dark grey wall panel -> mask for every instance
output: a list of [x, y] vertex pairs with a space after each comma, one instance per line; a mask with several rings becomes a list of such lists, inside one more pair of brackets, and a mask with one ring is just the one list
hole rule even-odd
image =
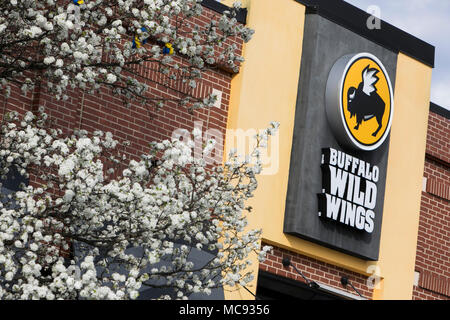
[[[284, 232], [324, 245], [367, 260], [377, 260], [378, 256], [387, 163], [389, 143], [389, 136], [382, 146], [371, 152], [352, 151], [339, 145], [332, 133], [328, 123], [325, 111], [325, 94], [326, 84], [330, 70], [335, 62], [344, 55], [365, 52], [371, 53], [378, 57], [384, 65], [394, 86], [395, 80], [397, 54], [317, 14], [306, 14], [302, 58], [298, 91], [288, 187], [284, 227]], [[377, 184], [378, 188], [375, 223], [375, 228], [371, 234], [354, 229], [342, 224], [318, 217], [318, 203], [317, 194], [322, 192], [321, 149], [330, 147], [340, 150], [378, 166], [380, 170], [380, 178]]]

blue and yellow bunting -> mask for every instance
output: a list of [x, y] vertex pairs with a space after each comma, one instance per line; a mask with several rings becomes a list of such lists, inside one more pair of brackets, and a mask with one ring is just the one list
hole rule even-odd
[[167, 54], [172, 55], [174, 52], [174, 50], [171, 43], [166, 43], [163, 49], [163, 54]]
[[[133, 40], [132, 44], [132, 48], [141, 48], [142, 46], [143, 45], [147, 43], [147, 38], [141, 41], [138, 35], [136, 35]], [[147, 32], [147, 29], [144, 27], [142, 27], [141, 30], [143, 32]]]
[[[142, 41], [139, 35], [140, 34], [136, 34], [132, 42], [132, 47], [133, 49], [140, 48], [147, 43], [148, 38], [142, 39]], [[166, 43], [164, 47], [163, 48], [163, 53], [164, 55], [168, 54], [171, 55], [174, 53], [174, 49], [171, 43]], [[147, 28], [143, 27], [141, 29], [142, 32], [147, 32]]]

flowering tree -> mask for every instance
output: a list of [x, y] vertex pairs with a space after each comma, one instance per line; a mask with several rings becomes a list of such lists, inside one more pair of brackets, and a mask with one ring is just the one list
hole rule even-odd
[[[253, 31], [237, 23], [236, 17], [239, 3], [219, 19], [200, 25], [196, 19], [202, 12], [201, 0], [46, 0], [42, 1], [28, 0], [0, 0], [0, 88], [8, 96], [11, 82], [26, 91], [45, 82], [45, 87], [59, 99], [65, 99], [66, 88], [76, 88], [92, 93], [104, 86], [110, 87], [114, 93], [120, 95], [125, 102], [136, 101], [160, 107], [167, 101], [172, 101], [192, 109], [214, 104], [215, 97], [211, 95], [199, 98], [191, 94], [205, 70], [221, 67], [235, 71], [243, 59], [236, 51], [236, 46], [227, 40], [234, 37], [248, 41]], [[156, 83], [168, 89], [171, 97], [154, 96], [149, 88]], [[145, 75], [158, 73], [157, 79]]]
[[[256, 147], [250, 157], [243, 161], [234, 153], [223, 166], [208, 166], [203, 157], [195, 158], [192, 152], [194, 142], [176, 140], [151, 143], [151, 150], [138, 161], [127, 159], [122, 151], [123, 144], [113, 139], [111, 133], [76, 131], [69, 137], [50, 127], [43, 108], [36, 114], [29, 112], [22, 117], [14, 112], [4, 116], [0, 134], [0, 174], [3, 185], [0, 206], [0, 299], [135, 299], [144, 288], [169, 289], [160, 298], [185, 298], [194, 293], [210, 293], [212, 289], [225, 285], [246, 284], [253, 276], [245, 270], [250, 262], [249, 253], [256, 252], [262, 259], [269, 248], [259, 249], [260, 230], [246, 231], [246, 201], [257, 187], [256, 176], [261, 170], [260, 150], [279, 125], [274, 123], [256, 138]], [[26, 92], [38, 84], [61, 100], [68, 88], [77, 88], [89, 93], [106, 86], [129, 102], [140, 102], [160, 107], [169, 100], [193, 108], [211, 105], [215, 97], [194, 98], [189, 91], [177, 92], [169, 98], [155, 95], [149, 88], [152, 80], [172, 90], [178, 81], [193, 89], [205, 70], [220, 67], [236, 69], [242, 60], [228, 40], [231, 36], [249, 41], [252, 31], [236, 23], [237, 5], [219, 19], [202, 26], [192, 21], [202, 13], [201, 0], [90, 0], [58, 1], [0, 0], [0, 88], [7, 97], [13, 84]], [[147, 72], [135, 73], [136, 67], [162, 75], [156, 80], [144, 77]], [[200, 263], [193, 258], [193, 252], [206, 252], [209, 258]], [[21, 184], [5, 189], [12, 177], [19, 177]], [[214, 146], [214, 141], [208, 141], [203, 152], [206, 156]], [[200, 132], [193, 130], [194, 140]]]
[[[173, 293], [160, 298], [184, 298], [195, 292], [208, 294], [212, 289], [226, 285], [245, 284], [252, 279], [252, 275], [244, 271], [250, 262], [248, 256], [254, 250], [262, 259], [269, 248], [259, 249], [260, 230], [246, 231], [245, 201], [251, 197], [257, 185], [255, 177], [261, 171], [260, 150], [277, 128], [276, 123], [256, 136], [256, 147], [250, 157], [243, 161], [234, 153], [223, 166], [207, 167], [204, 158], [197, 159], [192, 156], [193, 142], [167, 141], [152, 143], [151, 150], [138, 161], [134, 160], [127, 162], [120, 156], [120, 145], [109, 133], [95, 132], [90, 136], [82, 130], [70, 137], [64, 137], [56, 130], [46, 129], [44, 112], [37, 118], [30, 111], [21, 120], [15, 112], [8, 115], [10, 119], [2, 128], [0, 146], [0, 172], [4, 181], [12, 171], [26, 178], [31, 175], [39, 178], [41, 183], [20, 186], [15, 192], [3, 197], [0, 208], [0, 299], [77, 299], [119, 299], [136, 298], [142, 288], [171, 288]], [[192, 250], [205, 250], [211, 252], [211, 259], [199, 265], [190, 260]], [[208, 154], [212, 141], [205, 148], [204, 152]]]

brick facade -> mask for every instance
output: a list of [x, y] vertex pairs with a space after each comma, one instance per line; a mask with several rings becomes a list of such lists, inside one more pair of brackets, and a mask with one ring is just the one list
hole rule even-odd
[[[220, 107], [201, 110], [195, 110], [192, 114], [174, 104], [170, 104], [158, 111], [136, 104], [126, 107], [119, 97], [112, 95], [110, 90], [103, 88], [99, 94], [86, 94], [73, 90], [68, 92], [69, 98], [66, 102], [58, 101], [46, 93], [44, 88], [37, 87], [33, 92], [23, 95], [18, 87], [14, 87], [9, 98], [0, 97], [0, 116], [2, 120], [5, 113], [14, 110], [23, 113], [30, 110], [36, 110], [38, 106], [44, 106], [47, 112], [55, 121], [55, 126], [70, 134], [75, 129], [111, 131], [116, 138], [132, 142], [125, 152], [134, 158], [146, 152], [151, 141], [171, 138], [173, 131], [180, 128], [190, 130], [196, 125], [200, 127], [204, 133], [209, 129], [215, 129], [223, 134], [226, 130], [232, 73], [221, 68], [204, 74], [193, 94], [198, 97], [208, 95], [214, 88], [222, 93]], [[449, 118], [430, 111], [424, 176], [427, 180], [422, 195], [415, 271], [419, 273], [419, 280], [413, 291], [413, 299], [450, 299], [450, 202], [450, 137]], [[259, 267], [261, 270], [304, 282], [303, 278], [291, 268], [284, 268], [281, 262], [283, 258], [288, 257], [293, 265], [309, 279], [355, 295], [354, 291], [350, 286], [344, 287], [339, 280], [344, 275], [365, 298], [372, 299], [373, 290], [367, 285], [371, 282], [368, 277], [318, 260], [280, 248], [274, 247], [273, 251]], [[154, 82], [148, 82], [154, 95], [169, 96], [174, 93], [169, 92]], [[195, 23], [202, 24], [213, 18], [217, 18], [219, 14], [210, 9], [205, 8], [203, 16]], [[242, 49], [242, 42], [236, 42], [239, 55]], [[151, 80], [153, 75], [147, 75]]]
[[[134, 68], [135, 74], [144, 77], [139, 79], [149, 85], [149, 94], [156, 97], [171, 98], [178, 98], [185, 94], [198, 98], [203, 98], [212, 93], [214, 89], [220, 91], [221, 97], [215, 107], [195, 110], [190, 112], [185, 108], [180, 107], [176, 102], [167, 102], [164, 107], [158, 110], [151, 106], [147, 106], [137, 103], [125, 104], [121, 97], [113, 94], [111, 89], [104, 87], [94, 94], [85, 93], [80, 90], [69, 90], [65, 93], [69, 98], [64, 101], [55, 99], [52, 95], [48, 93], [44, 84], [35, 87], [33, 91], [24, 94], [17, 85], [11, 84], [11, 95], [7, 98], [0, 94], [0, 123], [8, 112], [16, 111], [21, 115], [28, 111], [37, 112], [39, 107], [43, 107], [51, 120], [51, 126], [62, 130], [63, 134], [71, 135], [75, 129], [82, 129], [91, 133], [97, 130], [112, 133], [115, 139], [130, 142], [129, 146], [121, 150], [130, 159], [137, 159], [143, 154], [149, 151], [150, 142], [171, 139], [174, 132], [178, 129], [187, 129], [190, 133], [195, 126], [203, 132], [203, 139], [202, 143], [211, 138], [215, 138], [217, 143], [214, 152], [219, 152], [221, 160], [229, 106], [231, 82], [234, 72], [217, 65], [202, 74], [201, 80], [197, 80], [197, 85], [194, 90], [185, 84], [170, 82], [168, 88], [162, 85], [168, 80], [162, 78], [161, 73], [150, 70], [152, 66], [148, 63]], [[202, 16], [194, 18], [193, 23], [203, 27], [212, 20], [218, 20], [221, 15], [221, 10], [214, 10], [208, 7], [217, 7], [210, 1], [206, 1]], [[236, 39], [228, 39], [227, 44], [236, 44], [236, 55], [241, 55], [243, 41]], [[34, 185], [42, 183], [38, 175], [31, 174], [29, 182]], [[174, 55], [174, 60], [181, 65], [186, 64], [182, 57]], [[68, 254], [60, 248], [56, 248], [60, 255], [65, 256]], [[27, 77], [33, 77], [33, 73], [28, 73]], [[213, 153], [214, 159], [218, 156]]]
[[[450, 152], [450, 118], [445, 116], [445, 111], [441, 115], [430, 110], [427, 140], [424, 175], [426, 181], [422, 195], [415, 270], [419, 273], [418, 283], [413, 287], [413, 299], [450, 299], [450, 172], [449, 168]], [[259, 267], [260, 270], [269, 272], [283, 277], [287, 277], [297, 281], [306, 282], [293, 268], [284, 268], [281, 262], [286, 257], [290, 258], [292, 264], [309, 279], [354, 294], [356, 293], [349, 287], [344, 288], [340, 282], [341, 276], [346, 276], [355, 287], [365, 298], [372, 299], [373, 290], [367, 285], [372, 283], [368, 277], [312, 258], [283, 249], [275, 247], [273, 251]]]
[[[33, 91], [23, 95], [19, 87], [12, 85], [11, 94], [9, 98], [0, 95], [0, 122], [6, 112], [17, 111], [22, 114], [28, 111], [36, 111], [39, 106], [45, 107], [45, 111], [54, 121], [54, 126], [69, 134], [75, 129], [82, 129], [92, 132], [96, 130], [109, 131], [119, 140], [128, 140], [131, 145], [124, 150], [130, 157], [137, 157], [146, 152], [151, 141], [158, 141], [171, 138], [173, 133], [177, 129], [186, 129], [191, 132], [195, 126], [202, 130], [204, 140], [211, 138], [216, 138], [218, 144], [216, 150], [223, 149], [222, 139], [226, 129], [231, 82], [234, 73], [219, 66], [203, 73], [195, 89], [190, 89], [187, 85], [178, 83], [170, 83], [169, 89], [161, 85], [164, 81], [159, 72], [149, 71], [151, 65], [137, 66], [135, 70], [137, 75], [145, 76], [145, 82], [150, 88], [148, 93], [157, 97], [170, 98], [179, 98], [183, 92], [197, 98], [202, 98], [210, 94], [215, 89], [221, 92], [220, 107], [197, 109], [191, 112], [175, 103], [169, 102], [162, 108], [158, 110], [150, 106], [146, 106], [136, 103], [126, 106], [120, 97], [112, 94], [111, 90], [105, 87], [101, 88], [99, 93], [90, 94], [75, 90], [69, 90], [65, 93], [70, 97], [67, 101], [59, 101], [46, 92], [45, 85], [37, 86]], [[206, 24], [213, 19], [218, 20], [222, 14], [204, 6], [202, 16], [195, 18], [193, 22], [201, 26]], [[236, 54], [241, 55], [243, 40], [229, 39], [229, 44], [233, 43], [237, 46]], [[173, 56], [177, 62], [183, 64], [183, 57]], [[206, 136], [207, 131], [212, 134]], [[216, 132], [218, 137], [212, 136]]]
[[418, 274], [418, 281], [413, 290], [413, 299], [421, 300], [426, 299], [450, 299], [450, 167], [450, 120], [448, 111], [431, 109], [429, 119], [425, 163], [424, 176], [426, 180], [422, 194], [415, 270]]
[[273, 248], [272, 252], [268, 254], [265, 261], [258, 266], [260, 270], [269, 272], [280, 276], [289, 278], [301, 282], [305, 282], [302, 276], [297, 273], [294, 268], [290, 267], [286, 268], [282, 265], [283, 258], [289, 258], [291, 262], [308, 280], [313, 281], [333, 287], [340, 290], [345, 291], [353, 295], [358, 294], [349, 286], [344, 287], [341, 283], [341, 277], [347, 277], [350, 283], [366, 298], [370, 299], [372, 296], [372, 289], [367, 285], [372, 284], [370, 279], [365, 276], [333, 265], [328, 263], [280, 248], [272, 246]]

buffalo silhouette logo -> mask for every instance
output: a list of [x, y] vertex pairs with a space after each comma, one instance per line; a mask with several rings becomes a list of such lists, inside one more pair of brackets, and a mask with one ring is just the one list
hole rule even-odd
[[372, 134], [372, 136], [376, 137], [382, 127], [382, 122], [386, 104], [378, 94], [375, 85], [379, 79], [377, 76], [379, 70], [375, 68], [370, 68], [370, 65], [367, 65], [362, 72], [362, 79], [357, 88], [353, 87], [350, 87], [347, 92], [347, 109], [350, 113], [350, 118], [356, 115], [356, 125], [353, 129], [358, 130], [363, 121], [367, 121], [375, 117], [378, 124], [377, 129]]
[[326, 116], [335, 138], [342, 146], [357, 150], [372, 151], [380, 147], [389, 135], [393, 114], [394, 104], [392, 87], [389, 76], [382, 62], [375, 55], [368, 53], [356, 53], [343, 56], [336, 61], [330, 71], [326, 85], [325, 104]]

